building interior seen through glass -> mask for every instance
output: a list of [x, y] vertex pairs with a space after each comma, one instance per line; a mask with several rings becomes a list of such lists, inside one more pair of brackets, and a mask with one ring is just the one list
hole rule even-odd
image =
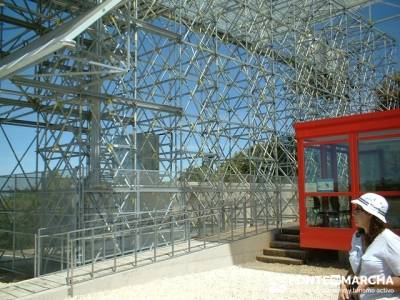
[[317, 227], [351, 227], [351, 214], [350, 197], [346, 196], [331, 196], [321, 197], [314, 196], [306, 198], [307, 218], [307, 225]]

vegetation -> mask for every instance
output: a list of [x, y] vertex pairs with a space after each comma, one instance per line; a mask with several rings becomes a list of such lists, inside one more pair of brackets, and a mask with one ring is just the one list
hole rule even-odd
[[58, 172], [47, 173], [46, 178], [42, 178], [41, 190], [33, 190], [30, 188], [18, 189], [7, 193], [3, 192], [1, 196], [0, 221], [0, 249], [13, 249], [13, 236], [12, 232], [17, 232], [15, 239], [16, 243], [15, 245], [16, 249], [28, 249], [34, 247], [34, 235], [40, 227], [46, 227], [51, 221], [51, 219], [56, 219], [64, 213], [56, 213], [61, 211], [66, 212], [71, 209], [72, 201], [61, 201], [64, 200], [61, 194], [64, 191], [71, 191], [71, 187], [75, 186], [72, 178], [67, 178], [63, 177]]
[[[238, 180], [238, 177], [242, 176], [242, 180], [249, 181], [250, 177], [248, 178], [244, 175], [251, 175], [268, 174], [275, 175], [275, 168], [279, 168], [277, 172], [278, 176], [295, 176], [295, 146], [293, 137], [286, 137], [286, 141], [278, 140], [278, 145], [275, 150], [272, 143], [259, 143], [246, 150], [240, 151], [236, 153], [230, 158], [220, 162], [218, 166], [214, 167], [211, 162], [203, 163], [203, 165], [195, 167], [189, 167], [182, 175], [180, 179], [194, 182], [215, 181], [234, 182]], [[256, 178], [258, 183], [263, 178]]]
[[387, 110], [396, 108], [400, 108], [400, 73], [396, 73], [392, 75], [385, 78], [380, 86], [376, 89], [376, 93], [378, 98], [378, 103], [377, 110]]

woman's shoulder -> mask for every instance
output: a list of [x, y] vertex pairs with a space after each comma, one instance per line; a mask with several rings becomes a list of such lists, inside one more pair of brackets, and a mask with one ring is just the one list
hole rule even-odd
[[400, 236], [395, 233], [391, 230], [386, 228], [382, 232], [382, 236], [386, 239], [391, 239], [400, 241]]
[[399, 251], [400, 251], [400, 236], [399, 236], [395, 233], [389, 229], [385, 229], [381, 234], [382, 238], [390, 248], [393, 248]]

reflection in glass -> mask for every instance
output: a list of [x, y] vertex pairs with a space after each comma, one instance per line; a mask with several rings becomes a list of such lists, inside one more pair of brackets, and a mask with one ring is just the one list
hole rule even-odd
[[385, 197], [387, 200], [389, 204], [389, 209], [386, 216], [386, 219], [388, 223], [389, 227], [394, 228], [400, 229], [400, 197]]
[[360, 181], [360, 189], [363, 191], [389, 191], [400, 190], [400, 138], [395, 138], [393, 139], [366, 141], [361, 141], [359, 144], [359, 159]]
[[349, 148], [348, 144], [326, 144], [322, 145], [316, 145], [305, 147], [305, 188], [306, 192], [325, 192], [350, 191], [349, 173]]

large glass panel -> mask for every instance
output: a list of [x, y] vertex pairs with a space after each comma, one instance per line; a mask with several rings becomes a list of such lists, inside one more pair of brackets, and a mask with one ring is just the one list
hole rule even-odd
[[305, 149], [305, 188], [306, 192], [342, 192], [350, 190], [349, 169], [349, 147], [347, 143], [343, 143], [341, 144], [328, 144], [307, 146]]
[[372, 137], [375, 136], [392, 135], [399, 135], [400, 133], [400, 129], [393, 129], [389, 130], [377, 131], [372, 131], [359, 133], [359, 137], [362, 138]]
[[391, 138], [391, 139], [364, 141], [359, 141], [359, 159], [360, 181], [360, 188], [363, 192], [368, 191], [400, 191], [400, 138]]
[[341, 196], [319, 197], [313, 196], [315, 197], [307, 197], [306, 200], [307, 222], [307, 226], [318, 227], [334, 227], [336, 228], [351, 227], [351, 210], [350, 201], [351, 199], [347, 196]]
[[389, 205], [389, 209], [386, 216], [387, 221], [390, 227], [400, 229], [400, 196], [396, 196], [398, 197], [385, 197], [388, 201]]
[[348, 139], [348, 135], [340, 135], [336, 136], [326, 136], [318, 137], [308, 138], [304, 141], [307, 143], [321, 143], [326, 142], [335, 143], [343, 141]]

